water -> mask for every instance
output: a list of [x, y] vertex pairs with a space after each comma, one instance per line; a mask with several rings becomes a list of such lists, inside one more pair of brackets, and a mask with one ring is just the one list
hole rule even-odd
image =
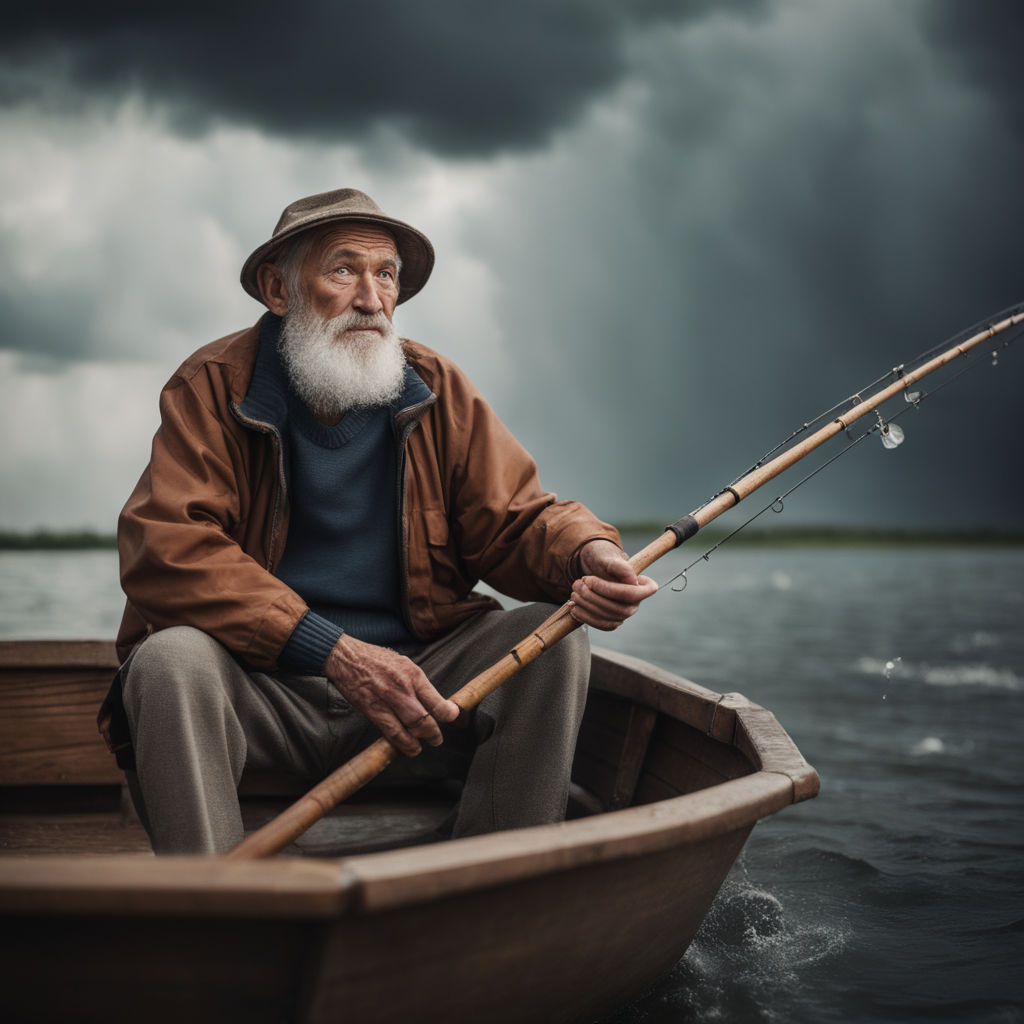
[[[669, 977], [606, 1024], [676, 1024], [680, 1022], [895, 1022], [936, 1020], [992, 1024], [1024, 1023], [1024, 743], [1024, 549], [744, 549], [733, 546], [692, 570], [685, 593], [661, 592], [619, 633], [595, 635], [595, 642], [644, 657], [719, 691], [737, 690], [773, 711], [823, 778], [821, 796], [758, 825], [689, 953]], [[108, 552], [0, 554], [0, 637], [111, 637], [121, 613], [113, 554]], [[651, 571], [661, 581], [672, 575], [671, 556]], [[647, 538], [630, 538], [631, 551]]]
[[785, 811], [756, 828], [698, 938], [671, 978], [613, 1019], [615, 1024], [696, 1021], [828, 1022], [941, 1020], [999, 1024], [1024, 1021], [1024, 743], [1024, 551], [1018, 549], [834, 550], [821, 549], [756, 551], [733, 548], [692, 570], [685, 593], [664, 592], [605, 645], [647, 657], [717, 690], [738, 690], [772, 710], [822, 777], [820, 797]]
[[0, 639], [55, 638], [72, 639], [115, 638], [124, 602], [119, 586], [117, 558], [113, 551], [91, 550], [70, 552], [54, 551], [0, 552]]

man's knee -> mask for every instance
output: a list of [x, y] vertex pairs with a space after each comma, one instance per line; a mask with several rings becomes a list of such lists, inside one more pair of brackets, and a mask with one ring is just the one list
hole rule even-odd
[[157, 700], [162, 704], [172, 704], [185, 700], [192, 703], [221, 690], [221, 666], [226, 656], [224, 648], [208, 634], [189, 626], [175, 626], [153, 633], [143, 641], [131, 656], [123, 682], [123, 697], [127, 711], [137, 710], [143, 701]]

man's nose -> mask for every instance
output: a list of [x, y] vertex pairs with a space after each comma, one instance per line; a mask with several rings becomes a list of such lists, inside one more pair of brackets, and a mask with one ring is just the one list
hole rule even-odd
[[360, 276], [356, 293], [352, 304], [359, 312], [374, 314], [380, 312], [384, 307], [377, 289], [375, 280], [371, 274], [367, 273]]

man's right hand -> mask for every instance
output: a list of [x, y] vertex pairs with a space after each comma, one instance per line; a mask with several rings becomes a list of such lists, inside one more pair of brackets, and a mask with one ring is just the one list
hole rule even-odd
[[414, 757], [422, 749], [420, 740], [437, 747], [443, 740], [440, 725], [455, 720], [461, 711], [457, 705], [441, 696], [418, 666], [409, 659], [389, 649], [360, 641], [346, 634], [339, 639], [325, 663], [325, 674], [349, 703], [377, 726], [388, 740], [403, 754]]

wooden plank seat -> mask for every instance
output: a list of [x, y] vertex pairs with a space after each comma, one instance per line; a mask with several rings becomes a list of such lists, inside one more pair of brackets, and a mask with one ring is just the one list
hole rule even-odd
[[[0, 644], [0, 855], [52, 853], [144, 853], [150, 850], [148, 839], [134, 811], [122, 775], [97, 732], [95, 715], [118, 666], [113, 644], [98, 641], [54, 642]], [[458, 787], [445, 783], [433, 785], [376, 785], [339, 807], [300, 838], [288, 852], [313, 856], [339, 856], [431, 841], [458, 799]], [[261, 772], [243, 776], [240, 792], [246, 830], [262, 826], [311, 786], [311, 781]]]

